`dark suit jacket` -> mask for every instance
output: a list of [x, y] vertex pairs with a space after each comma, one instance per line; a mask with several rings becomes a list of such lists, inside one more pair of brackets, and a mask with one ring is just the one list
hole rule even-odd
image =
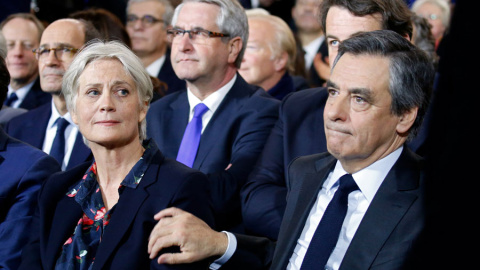
[[[29, 144], [39, 149], [42, 149], [46, 130], [51, 114], [51, 103], [47, 103], [37, 108], [12, 119], [5, 125], [5, 131], [11, 136]], [[83, 142], [82, 136], [79, 131], [76, 139], [69, 162], [66, 168], [66, 170], [74, 167], [79, 164], [92, 159], [92, 155], [90, 150]]]
[[171, 54], [169, 49], [167, 51], [165, 55], [165, 60], [157, 76], [157, 78], [161, 81], [166, 83], [168, 87], [166, 93], [166, 94], [170, 94], [174, 92], [179, 91], [186, 89], [186, 82], [183, 80], [179, 79], [173, 69], [170, 57]]
[[[185, 210], [204, 220], [208, 225], [213, 226], [213, 215], [211, 205], [209, 201], [207, 179], [202, 173], [191, 169], [173, 160], [166, 159], [158, 150], [136, 189], [126, 188], [120, 197], [108, 226], [104, 233], [96, 255], [93, 269], [206, 269], [208, 262], [201, 262], [197, 264], [176, 266], [160, 265], [154, 260], [149, 260], [147, 251], [149, 235], [157, 221], [153, 219], [154, 215], [163, 209], [174, 206]], [[62, 247], [65, 242], [71, 235], [78, 221], [82, 217], [83, 213], [81, 206], [71, 197], [65, 196], [72, 186], [80, 181], [91, 163], [84, 163], [71, 170], [57, 174], [48, 179], [42, 187], [39, 197], [39, 207], [34, 217], [34, 229], [29, 242], [24, 251], [20, 269], [53, 269], [58, 258]]]
[[50, 103], [51, 99], [51, 94], [47, 93], [42, 90], [40, 86], [40, 82], [39, 78], [37, 78], [31, 88], [28, 92], [21, 104], [18, 106], [21, 108], [28, 109], [26, 110], [31, 110], [40, 106], [47, 103]]
[[[285, 180], [286, 168], [293, 159], [299, 156], [308, 155], [327, 151], [326, 140], [324, 129], [323, 112], [328, 95], [326, 88], [314, 88], [304, 90], [291, 94], [284, 98], [280, 106], [279, 118], [268, 139], [257, 163], [241, 192], [243, 217], [246, 230], [250, 234], [267, 237], [274, 240], [277, 238], [286, 203], [287, 190]], [[419, 136], [407, 144], [412, 150], [420, 152], [421, 146], [425, 143], [426, 137], [425, 133], [420, 132]]]
[[[416, 269], [414, 265], [410, 264], [416, 256], [422, 256], [420, 250], [425, 224], [425, 179], [423, 160], [411, 151], [405, 147], [401, 155], [387, 175], [374, 197], [353, 238], [340, 266], [340, 270], [363, 269]], [[298, 158], [289, 165], [287, 184], [288, 192], [287, 206], [273, 257], [273, 261], [270, 269], [275, 270], [285, 269], [301, 234], [310, 211], [314, 204], [326, 178], [335, 165], [336, 159], [327, 153], [322, 153]], [[267, 241], [251, 237], [237, 237], [239, 250], [226, 265], [226, 269], [264, 269], [269, 266], [273, 245]], [[248, 251], [253, 247], [253, 252]]]
[[31, 229], [31, 222], [37, 203], [38, 192], [43, 181], [52, 174], [60, 170], [60, 166], [54, 158], [35, 148], [10, 137], [0, 128], [0, 226], [0, 269], [17, 269], [20, 263], [20, 257], [22, 249], [28, 240], [28, 233]]
[[313, 88], [291, 94], [284, 98], [280, 106], [278, 119], [269, 136], [257, 163], [241, 193], [242, 201], [242, 211], [247, 233], [260, 236], [265, 236], [273, 240], [277, 239], [278, 233], [286, 204], [286, 197], [287, 191], [285, 183], [285, 175], [287, 166], [295, 157], [317, 153], [326, 152], [326, 140], [323, 125], [323, 111], [328, 94], [325, 88]]
[[[193, 168], [204, 172], [209, 178], [216, 217], [217, 229], [230, 229], [241, 222], [240, 202], [239, 193], [248, 175], [253, 167], [269, 133], [277, 118], [279, 101], [273, 98], [262, 89], [248, 84], [237, 74], [237, 80], [217, 109], [203, 133]], [[152, 104], [147, 116], [147, 134], [154, 139], [165, 156], [175, 159], [188, 121], [190, 109], [186, 91], [180, 91], [166, 96]], [[233, 164], [229, 170], [225, 170], [229, 164]]]

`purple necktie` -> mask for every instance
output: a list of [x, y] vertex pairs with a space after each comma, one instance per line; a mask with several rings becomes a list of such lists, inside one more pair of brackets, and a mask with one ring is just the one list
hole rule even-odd
[[339, 234], [348, 209], [348, 196], [351, 192], [359, 189], [351, 174], [344, 174], [339, 180], [339, 187], [335, 193], [331, 201], [328, 205], [309, 245], [300, 269], [305, 270], [324, 269], [327, 262], [338, 240]]
[[196, 156], [200, 140], [202, 128], [202, 117], [204, 113], [209, 109], [204, 103], [198, 103], [194, 108], [194, 115], [192, 119], [188, 124], [185, 131], [178, 153], [176, 160], [190, 167], [192, 167]]

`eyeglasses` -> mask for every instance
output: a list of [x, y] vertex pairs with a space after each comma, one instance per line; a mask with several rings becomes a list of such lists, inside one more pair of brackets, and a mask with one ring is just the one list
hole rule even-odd
[[164, 21], [160, 19], [158, 19], [150, 15], [144, 15], [143, 17], [139, 17], [135, 15], [131, 14], [128, 14], [126, 20], [127, 26], [134, 26], [138, 20], [140, 20], [143, 26], [149, 27], [158, 22], [162, 22], [163, 23]]
[[167, 35], [169, 39], [170, 42], [179, 42], [182, 37], [183, 37], [185, 33], [188, 33], [189, 37], [193, 43], [202, 43], [206, 42], [206, 40], [210, 38], [221, 37], [227, 37], [230, 35], [228, 34], [220, 33], [216, 32], [212, 32], [207, 30], [201, 29], [185, 30], [177, 28], [175, 28], [167, 30]]
[[35, 53], [36, 57], [39, 61], [43, 61], [47, 59], [50, 54], [51, 51], [53, 51], [55, 56], [57, 60], [66, 60], [72, 58], [79, 49], [77, 49], [72, 47], [60, 46], [62, 47], [52, 48], [41, 47], [31, 50]]

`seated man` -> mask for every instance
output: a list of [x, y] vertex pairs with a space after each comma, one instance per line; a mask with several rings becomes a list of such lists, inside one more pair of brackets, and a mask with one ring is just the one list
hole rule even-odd
[[[283, 99], [280, 108], [279, 117], [268, 139], [256, 165], [241, 193], [242, 199], [242, 212], [247, 233], [260, 236], [265, 236], [273, 240], [277, 238], [286, 203], [287, 189], [285, 179], [286, 168], [295, 157], [327, 151], [323, 120], [322, 116], [328, 94], [325, 88], [316, 88], [291, 94]], [[356, 0], [324, 0], [320, 8], [321, 20], [330, 50], [329, 54], [333, 62], [337, 53], [338, 44], [342, 42], [356, 32], [386, 29], [393, 30], [403, 36], [411, 36], [412, 29], [411, 22], [411, 13], [403, 0], [376, 0], [362, 1], [360, 5]]]
[[295, 39], [291, 30], [287, 24], [280, 18], [269, 14], [265, 10], [259, 9], [246, 10], [248, 19], [249, 31], [249, 35], [246, 49], [239, 72], [242, 77], [249, 83], [261, 87], [271, 95], [281, 101], [288, 94], [295, 91], [310, 88], [307, 82], [302, 76], [292, 76], [295, 70], [295, 62], [297, 51]]
[[425, 170], [423, 159], [411, 151], [405, 144], [408, 138], [416, 135], [424, 117], [433, 86], [434, 68], [426, 54], [397, 33], [386, 29], [370, 32], [362, 32], [341, 43], [327, 84], [328, 96], [324, 112], [324, 121], [328, 152], [300, 157], [294, 160], [288, 168], [287, 181], [288, 195], [286, 209], [277, 244], [265, 238], [213, 231], [200, 220], [178, 209], [166, 209], [155, 216], [160, 220], [150, 237], [149, 249], [154, 257], [158, 251], [171, 245], [182, 246], [182, 254], [163, 254], [158, 258], [158, 263], [181, 263], [211, 256], [222, 256], [213, 264], [223, 264], [222, 269], [309, 269], [411, 269], [413, 263], [422, 258], [421, 241], [425, 226]]
[[[49, 156], [40, 150], [10, 137], [0, 128], [0, 173], [1, 177], [0, 186], [0, 269], [17, 269], [20, 263], [20, 257], [23, 247], [27, 243], [33, 214], [37, 205], [37, 200], [38, 192], [43, 181], [52, 174], [60, 170], [60, 167], [54, 158]], [[6, 97], [10, 80], [10, 76], [3, 57], [0, 57], [0, 103], [1, 105]]]

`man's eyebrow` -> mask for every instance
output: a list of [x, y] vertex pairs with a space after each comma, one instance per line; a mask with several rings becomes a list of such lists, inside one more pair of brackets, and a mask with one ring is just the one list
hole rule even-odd
[[330, 80], [329, 79], [326, 83], [326, 87], [329, 88], [333, 88], [338, 89], [338, 85]]
[[[70, 47], [75, 48], [75, 46], [71, 45], [73, 44], [65, 43], [53, 43], [53, 47]], [[41, 44], [40, 47], [47, 47], [48, 45], [48, 48], [50, 44]]]

